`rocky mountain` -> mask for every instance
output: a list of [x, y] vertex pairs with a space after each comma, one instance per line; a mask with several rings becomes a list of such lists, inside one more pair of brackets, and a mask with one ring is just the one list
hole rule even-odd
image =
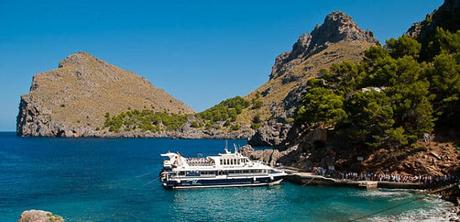
[[[324, 124], [315, 125], [307, 121], [318, 121], [313, 118], [298, 120], [294, 126], [288, 128], [288, 132], [282, 135], [268, 126], [260, 128], [252, 139], [254, 143], [276, 145], [273, 149], [263, 150], [255, 150], [245, 146], [246, 155], [254, 159], [258, 159], [270, 164], [277, 163], [310, 171], [314, 167], [330, 168], [332, 165], [336, 170], [350, 172], [394, 172], [399, 174], [440, 176], [460, 174], [459, 131], [456, 116], [450, 114], [458, 114], [460, 85], [460, 69], [458, 57], [460, 53], [460, 27], [458, 21], [460, 13], [460, 0], [445, 0], [443, 5], [423, 21], [413, 26], [405, 36], [387, 41], [386, 47], [375, 47], [360, 63], [354, 63], [360, 72], [336, 72], [330, 76], [317, 76], [318, 84], [317, 90], [321, 88], [336, 91], [338, 96], [341, 90], [333, 87], [340, 85], [348, 88], [343, 91], [344, 111], [349, 117], [330, 128]], [[413, 107], [399, 114], [393, 111], [400, 110], [401, 104], [407, 104], [411, 97], [400, 93], [405, 90], [416, 95], [410, 85], [428, 82], [434, 86], [430, 88], [425, 84], [426, 94], [431, 98], [438, 98], [443, 95], [453, 108], [443, 110], [442, 105], [433, 101], [423, 108], [417, 108], [423, 112], [416, 113]], [[376, 76], [382, 75], [381, 67], [388, 67], [397, 63], [402, 68], [397, 70], [408, 70], [407, 66], [430, 74], [430, 76], [421, 76], [411, 82], [404, 82], [404, 72], [394, 72], [394, 79], [384, 79], [380, 83], [369, 81], [351, 86], [349, 79], [343, 76], [350, 75], [364, 79], [380, 79]], [[311, 99], [303, 101], [302, 106], [319, 107], [303, 114], [308, 117], [313, 116], [324, 107], [328, 106], [328, 101]], [[398, 121], [414, 125], [410, 128], [423, 132], [411, 135], [412, 141], [396, 139], [407, 138], [408, 125], [399, 128], [400, 132], [389, 136], [395, 126], [402, 126]], [[378, 102], [387, 101], [393, 105], [402, 97], [405, 102], [395, 106], [376, 106]], [[423, 129], [420, 119], [424, 112], [428, 117], [425, 122], [434, 127]], [[287, 98], [294, 98], [291, 93], [296, 92], [305, 93], [301, 84], [288, 94]], [[382, 131], [371, 128], [383, 123], [389, 124], [388, 129]], [[319, 98], [322, 94], [313, 94], [315, 87], [311, 86], [307, 96]], [[382, 121], [382, 110], [389, 110], [392, 116]], [[372, 140], [379, 137], [390, 142], [372, 143]], [[365, 124], [360, 124], [370, 110], [372, 114]], [[417, 117], [412, 120], [400, 118], [410, 116]], [[416, 72], [409, 71], [408, 76], [414, 77]], [[432, 113], [431, 109], [449, 114]], [[455, 68], [445, 70], [444, 65]], [[275, 74], [274, 79], [283, 78]], [[414, 100], [411, 104], [421, 104]], [[442, 41], [441, 45], [432, 44]], [[436, 31], [439, 27], [445, 31]], [[399, 96], [390, 98], [389, 95], [395, 95]], [[397, 48], [401, 54], [395, 53]], [[439, 88], [447, 89], [441, 92]], [[275, 144], [280, 140], [282, 144]]]
[[259, 109], [246, 109], [239, 117], [239, 121], [248, 124], [256, 117], [262, 119], [264, 123], [258, 129], [250, 141], [250, 145], [261, 146], [270, 146], [279, 144], [282, 140], [286, 138], [287, 133], [291, 126], [292, 118], [305, 90], [305, 84], [309, 79], [317, 76], [321, 70], [329, 67], [333, 64], [343, 61], [356, 61], [361, 59], [363, 52], [371, 46], [378, 43], [373, 36], [372, 32], [363, 30], [353, 21], [351, 17], [342, 12], [334, 12], [326, 16], [322, 25], [317, 25], [311, 33], [301, 35], [297, 41], [292, 47], [291, 51], [283, 53], [276, 58], [271, 72], [269, 81], [247, 96], [245, 97], [249, 101], [258, 99], [263, 102]]
[[84, 52], [79, 52], [69, 56], [59, 63], [58, 68], [44, 73], [37, 74], [33, 78], [29, 93], [21, 97], [17, 119], [17, 134], [24, 136], [64, 136], [68, 137], [89, 136], [96, 136], [106, 133], [102, 130], [106, 114], [113, 115], [130, 109], [137, 110], [146, 109], [161, 112], [180, 114], [186, 114], [193, 113], [193, 110], [164, 91], [155, 87], [145, 79], [133, 73], [109, 64]]
[[445, 0], [443, 4], [431, 14], [427, 15], [423, 21], [415, 23], [406, 33], [407, 36], [417, 39], [422, 45], [422, 49], [420, 57], [424, 60], [429, 60], [433, 56], [430, 52], [433, 47], [436, 47], [433, 41], [436, 37], [437, 29], [440, 28], [446, 31], [455, 32], [460, 29], [460, 0]]
[[[292, 118], [305, 90], [305, 84], [309, 79], [317, 76], [321, 69], [325, 69], [336, 63], [348, 60], [352, 61], [359, 60], [366, 49], [377, 43], [371, 32], [363, 30], [354, 23], [351, 17], [341, 12], [334, 12], [326, 16], [322, 25], [317, 25], [311, 33], [301, 35], [290, 51], [283, 53], [276, 58], [270, 76], [269, 81], [244, 98], [250, 105], [242, 103], [233, 107], [216, 106], [211, 108], [208, 114], [189, 115], [182, 126], [172, 130], [161, 130], [168, 127], [163, 126], [153, 131], [146, 131], [138, 127], [146, 128], [138, 121], [148, 116], [138, 115], [135, 119], [130, 116], [129, 110], [150, 110], [178, 114], [192, 114], [192, 110], [163, 91], [154, 87], [144, 79], [134, 74], [103, 62], [86, 53], [76, 53], [62, 61], [57, 69], [33, 77], [30, 93], [21, 97], [20, 110], [17, 121], [17, 131], [19, 135], [46, 136], [115, 136], [152, 137], [167, 136], [191, 138], [212, 137], [210, 138], [249, 137], [254, 134], [253, 128], [258, 130], [249, 142], [253, 145], [277, 145], [285, 138], [291, 126]], [[236, 117], [228, 119], [223, 113], [230, 116], [237, 106], [244, 106]], [[104, 126], [106, 113], [115, 118], [109, 128]], [[227, 102], [231, 106], [236, 105], [231, 102]], [[123, 127], [115, 127], [120, 123]]]

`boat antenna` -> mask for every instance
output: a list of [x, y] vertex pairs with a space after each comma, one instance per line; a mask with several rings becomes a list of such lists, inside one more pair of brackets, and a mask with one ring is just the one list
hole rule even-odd
[[229, 148], [228, 147], [228, 142], [229, 141], [225, 140], [225, 149]]

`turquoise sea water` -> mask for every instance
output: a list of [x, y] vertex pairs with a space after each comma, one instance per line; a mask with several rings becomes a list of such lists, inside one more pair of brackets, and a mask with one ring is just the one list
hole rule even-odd
[[[223, 151], [225, 140], [130, 139], [102, 139], [98, 138], [76, 139], [50, 138], [17, 138], [14, 133], [0, 133], [0, 222], [16, 221], [23, 210], [38, 209], [51, 211], [62, 216], [69, 222], [76, 221], [346, 221], [371, 214], [388, 208], [392, 209], [370, 217], [365, 220], [415, 220], [414, 216], [423, 215], [422, 219], [439, 218], [447, 203], [433, 197], [412, 201], [419, 196], [411, 192], [379, 190], [369, 192], [350, 188], [341, 188], [301, 186], [288, 183], [272, 187], [209, 189], [170, 191], [162, 189], [158, 177], [162, 162], [159, 154], [170, 150], [193, 156], [215, 154]], [[243, 145], [247, 141], [235, 140], [228, 142]]]

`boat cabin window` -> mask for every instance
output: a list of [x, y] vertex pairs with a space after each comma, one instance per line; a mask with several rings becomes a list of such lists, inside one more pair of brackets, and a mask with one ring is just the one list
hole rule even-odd
[[198, 171], [186, 171], [186, 176], [200, 176], [200, 172]]
[[245, 159], [234, 158], [236, 159], [231, 158], [233, 159], [220, 159], [220, 165], [238, 165], [243, 164], [249, 161]]
[[215, 171], [201, 171], [200, 174], [201, 175], [207, 176], [208, 175], [215, 175], [216, 174]]

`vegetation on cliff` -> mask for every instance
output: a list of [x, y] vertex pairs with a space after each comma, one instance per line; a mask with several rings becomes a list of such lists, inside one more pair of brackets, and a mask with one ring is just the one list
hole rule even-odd
[[440, 47], [437, 42], [439, 39], [437, 28], [441, 28], [452, 33], [454, 33], [460, 29], [460, 15], [459, 11], [460, 7], [460, 1], [456, 0], [445, 0], [443, 4], [436, 10], [432, 13], [426, 16], [426, 19], [421, 22], [415, 24], [409, 29], [407, 34], [412, 37], [418, 40], [422, 45], [421, 58], [425, 60], [430, 60], [434, 58], [439, 52]]
[[367, 50], [362, 61], [357, 63], [345, 62], [334, 65], [329, 70], [323, 70], [318, 78], [311, 79], [307, 85], [307, 92], [303, 98], [301, 106], [297, 110], [296, 119], [297, 123], [305, 124], [312, 128], [320, 126], [332, 129], [337, 136], [342, 136], [347, 144], [362, 144], [368, 147], [398, 147], [414, 143], [435, 128], [457, 126], [459, 122], [460, 102], [460, 31], [452, 33], [439, 27], [435, 31], [431, 44], [427, 46], [414, 39], [407, 36], [388, 40], [385, 47], [375, 46]]
[[220, 121], [225, 121], [229, 120], [233, 122], [236, 121], [237, 115], [241, 113], [243, 109], [248, 107], [251, 104], [243, 98], [239, 96], [233, 98], [227, 99], [212, 107], [198, 114], [198, 116], [204, 120], [208, 121], [212, 123]]
[[[176, 114], [163, 112], [157, 112], [150, 110], [130, 110], [111, 116], [107, 113], [105, 116], [104, 128], [108, 128], [110, 132], [117, 132], [137, 130], [145, 132], [175, 131], [184, 126], [188, 120], [187, 115]], [[237, 115], [241, 113], [242, 109], [249, 107], [252, 104], [241, 97], [238, 96], [233, 98], [227, 99], [216, 105], [202, 112], [190, 116], [190, 126], [193, 128], [216, 128], [219, 123], [222, 123], [222, 127], [224, 127], [231, 131], [239, 130], [241, 126], [235, 122]]]
[[155, 112], [151, 110], [129, 110], [129, 111], [118, 114], [114, 116], [111, 116], [106, 112], [104, 126], [112, 132], [128, 131], [133, 130], [138, 130], [146, 132], [152, 132], [167, 131], [176, 130], [183, 126], [187, 119], [186, 115], [175, 114], [162, 112]]
[[309, 79], [317, 77], [321, 69], [327, 69], [333, 64], [345, 61], [360, 61], [364, 51], [377, 43], [370, 31], [363, 30], [354, 22], [352, 18], [343, 12], [338, 11], [330, 13], [326, 16], [323, 23], [318, 25], [309, 33], [302, 34], [294, 44], [289, 52], [285, 52], [281, 54], [276, 58], [271, 71], [270, 78], [267, 82], [245, 97], [247, 100], [252, 102], [251, 108], [243, 109], [242, 113], [237, 117], [237, 121], [243, 125], [250, 125], [255, 131], [254, 136], [249, 140], [249, 144], [256, 146], [275, 146], [280, 145], [281, 141], [285, 140], [289, 130], [292, 126], [296, 109], [300, 104], [302, 96], [305, 92], [305, 87]]
[[235, 131], [240, 129], [241, 125], [236, 122], [238, 114], [241, 114], [242, 110], [249, 107], [251, 103], [245, 99], [239, 96], [227, 99], [212, 107], [202, 112], [197, 114], [196, 117], [208, 128], [215, 127], [216, 123], [218, 126], [220, 122], [224, 122], [222, 126], [226, 128], [231, 131]]

